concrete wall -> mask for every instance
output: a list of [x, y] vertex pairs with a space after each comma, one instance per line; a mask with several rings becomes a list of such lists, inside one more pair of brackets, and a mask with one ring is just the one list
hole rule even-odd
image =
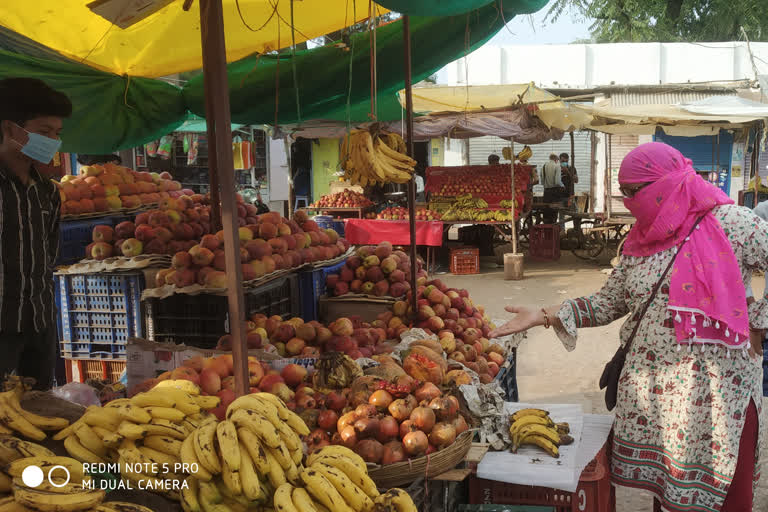
[[317, 200], [323, 195], [328, 194], [330, 187], [330, 183], [339, 179], [333, 175], [339, 168], [339, 139], [318, 139], [319, 145], [313, 142], [312, 147], [312, 194], [313, 200]]
[[[474, 85], [508, 84], [533, 82], [544, 87], [568, 87], [579, 88], [614, 85], [651, 85], [663, 83], [675, 83], [756, 79], [745, 42], [724, 42], [720, 43], [633, 43], [509, 46], [503, 47], [483, 46], [464, 59], [460, 59], [448, 65], [438, 73], [438, 84], [457, 85], [468, 83]], [[751, 47], [759, 74], [768, 74], [768, 43], [752, 43]]]

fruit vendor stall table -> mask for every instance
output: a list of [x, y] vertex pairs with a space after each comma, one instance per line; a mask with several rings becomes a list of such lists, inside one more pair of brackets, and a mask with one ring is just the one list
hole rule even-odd
[[[345, 225], [345, 237], [352, 245], [374, 245], [387, 241], [395, 245], [410, 246], [409, 220], [357, 219], [347, 219]], [[442, 246], [443, 234], [443, 221], [416, 221], [416, 246], [427, 246], [427, 261], [434, 259], [434, 254], [431, 248]]]
[[343, 218], [350, 218], [363, 219], [365, 214], [371, 209], [370, 207], [350, 208], [334, 208], [312, 207], [302, 209], [310, 214], [327, 215]]

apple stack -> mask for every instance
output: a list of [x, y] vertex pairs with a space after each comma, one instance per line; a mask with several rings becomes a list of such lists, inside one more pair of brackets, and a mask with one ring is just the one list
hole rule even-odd
[[79, 176], [65, 175], [60, 182], [55, 182], [60, 193], [62, 208], [62, 215], [74, 215], [113, 211], [138, 207], [144, 204], [158, 203], [164, 199], [195, 194], [190, 190], [182, 190], [181, 183], [172, 180], [172, 176], [166, 172], [160, 174], [134, 171], [129, 168], [110, 164], [81, 167]]
[[86, 248], [85, 257], [99, 260], [114, 256], [134, 257], [143, 254], [165, 254], [172, 255], [179, 251], [187, 250], [196, 245], [203, 235], [210, 232], [209, 213], [210, 207], [194, 201], [203, 200], [201, 195], [192, 196], [182, 195], [177, 198], [166, 197], [160, 201], [159, 208], [138, 214], [134, 221], [123, 221], [113, 228], [107, 225], [96, 225], [93, 230], [93, 243]]
[[310, 206], [310, 208], [326, 208], [330, 209], [341, 208], [367, 208], [375, 204], [362, 194], [350, 189], [346, 190], [332, 194], [324, 195], [317, 201]]
[[[338, 296], [350, 293], [380, 296], [403, 297], [410, 289], [410, 276], [411, 268], [410, 257], [402, 251], [394, 250], [390, 242], [383, 242], [377, 246], [365, 246], [358, 248], [355, 254], [349, 257], [339, 273], [327, 276], [326, 283], [329, 293]], [[426, 282], [427, 273], [422, 267], [422, 261], [417, 260], [417, 281]]]
[[[239, 228], [238, 232], [240, 245], [239, 249], [242, 272], [244, 281], [253, 281], [278, 270], [295, 268], [304, 264], [333, 259], [345, 253], [348, 248], [347, 242], [332, 229], [322, 230], [301, 211], [291, 220], [283, 219], [276, 211], [253, 217], [246, 217], [254, 222]], [[208, 234], [203, 236], [199, 243], [191, 242], [189, 249], [181, 249], [173, 255], [171, 268], [160, 270], [156, 277], [156, 285], [172, 284], [180, 288], [196, 284], [212, 288], [226, 288], [226, 266], [222, 230], [215, 235]]]
[[383, 210], [377, 214], [376, 218], [382, 220], [409, 220], [409, 212], [407, 208], [399, 207], [388, 207]]

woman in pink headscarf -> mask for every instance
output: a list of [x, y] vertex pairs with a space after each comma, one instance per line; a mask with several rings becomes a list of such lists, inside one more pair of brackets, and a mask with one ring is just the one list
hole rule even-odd
[[[506, 310], [517, 315], [491, 335], [520, 332], [536, 326], [552, 327], [567, 349], [574, 350], [579, 328], [606, 325], [629, 314], [620, 330], [621, 344], [631, 342], [619, 380], [612, 450], [612, 477], [615, 484], [648, 490], [656, 497], [656, 508], [674, 512], [752, 511], [753, 484], [759, 479], [758, 440], [762, 373], [761, 362], [749, 344], [759, 345], [763, 329], [768, 328], [768, 302], [764, 299], [747, 306], [744, 281], [756, 269], [768, 270], [768, 226], [748, 209], [736, 206], [726, 195], [696, 174], [690, 161], [669, 145], [651, 142], [635, 148], [622, 162], [618, 180], [627, 207], [637, 220], [624, 245], [622, 260], [599, 293], [542, 309], [509, 306]], [[605, 359], [609, 359], [612, 348], [606, 346]], [[650, 298], [658, 282], [658, 292]]]

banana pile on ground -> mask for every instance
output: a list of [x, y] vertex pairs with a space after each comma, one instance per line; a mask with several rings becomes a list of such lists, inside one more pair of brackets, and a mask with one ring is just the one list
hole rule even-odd
[[541, 448], [554, 458], [559, 458], [559, 446], [572, 444], [574, 440], [569, 434], [570, 430], [569, 424], [564, 422], [556, 423], [551, 419], [548, 412], [542, 409], [526, 408], [515, 412], [510, 418], [510, 425], [509, 430], [512, 441], [511, 451], [516, 453], [520, 446], [527, 445], [534, 445]]
[[369, 185], [391, 183], [407, 183], [411, 178], [416, 161], [405, 154], [405, 143], [399, 135], [392, 133], [381, 133], [373, 136], [369, 130], [353, 130], [342, 142], [341, 152], [342, 158], [342, 166], [345, 171], [344, 177], [354, 185], [359, 185], [364, 187]]
[[206, 421], [184, 440], [181, 449], [181, 463], [200, 468], [187, 479], [188, 486], [181, 490], [182, 507], [189, 512], [216, 512], [261, 506], [271, 501], [275, 490], [287, 482], [300, 483], [300, 468], [303, 456], [302, 436], [309, 434], [309, 429], [300, 417], [288, 409], [277, 396], [267, 393], [257, 393], [237, 398], [227, 407], [226, 420], [219, 422], [214, 419]]
[[138, 394], [129, 399], [119, 399], [108, 403], [103, 407], [89, 407], [80, 419], [54, 436], [54, 440], [63, 440], [66, 451], [81, 463], [96, 464], [118, 463], [122, 477], [143, 489], [155, 491], [175, 499], [179, 498], [175, 483], [185, 477], [175, 469], [181, 469], [182, 442], [202, 424], [214, 416], [206, 412], [218, 406], [220, 399], [214, 396], [201, 396], [199, 387], [189, 381], [169, 381], [161, 383], [151, 391]]
[[15, 432], [31, 440], [40, 441], [46, 438], [46, 431], [53, 431], [68, 427], [69, 421], [63, 418], [51, 417], [38, 415], [25, 410], [21, 407], [20, 400], [25, 388], [19, 380], [12, 383], [6, 381], [6, 386], [12, 389], [0, 393], [0, 434], [11, 434]]

